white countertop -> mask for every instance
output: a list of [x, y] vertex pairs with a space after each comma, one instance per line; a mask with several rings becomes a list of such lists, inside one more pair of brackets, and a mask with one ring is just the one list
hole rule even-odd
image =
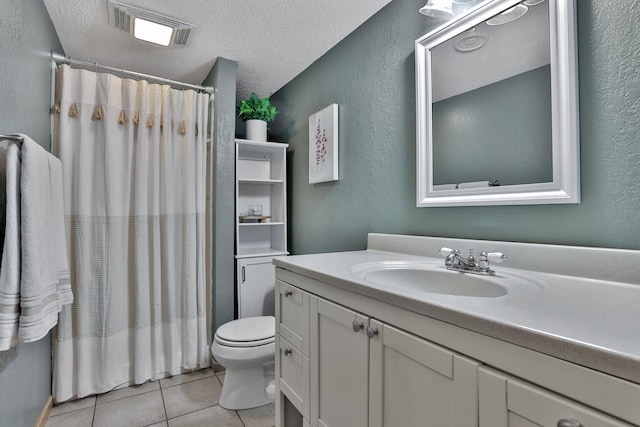
[[[504, 280], [509, 292], [504, 296], [488, 298], [446, 295], [421, 292], [405, 292], [366, 281], [352, 272], [352, 267], [362, 263], [386, 261], [420, 261], [433, 264], [435, 268], [444, 268], [444, 259], [370, 249], [362, 251], [306, 255], [275, 258], [273, 263], [278, 267], [427, 316], [537, 351], [635, 382], [640, 384], [640, 286], [634, 284], [510, 268], [507, 263], [492, 266], [496, 271], [495, 281]], [[509, 287], [509, 277], [526, 277], [531, 283], [527, 286]], [[634, 251], [622, 251], [624, 257], [636, 259], [639, 254]], [[530, 245], [543, 250], [549, 248], [544, 245]], [[442, 243], [441, 239], [433, 239], [436, 246]], [[563, 250], [582, 249], [567, 247]], [[506, 246], [519, 245], [510, 243]]]

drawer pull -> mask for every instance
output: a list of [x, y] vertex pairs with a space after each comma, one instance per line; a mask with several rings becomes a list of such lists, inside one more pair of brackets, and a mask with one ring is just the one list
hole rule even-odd
[[286, 348], [284, 351], [284, 355], [287, 356], [292, 353], [292, 350], [290, 348]]
[[558, 427], [583, 427], [583, 426], [578, 420], [572, 419], [562, 419], [558, 421], [557, 426]]
[[356, 321], [358, 320], [354, 320], [352, 323], [352, 327], [355, 333], [359, 332], [362, 329], [364, 328], [364, 324], [361, 322]]
[[377, 335], [379, 334], [379, 332], [378, 328], [369, 326], [369, 327], [366, 328], [366, 333], [369, 338], [372, 339]]
[[292, 290], [285, 290], [284, 294], [287, 299], [290, 296], [292, 296], [293, 292]]

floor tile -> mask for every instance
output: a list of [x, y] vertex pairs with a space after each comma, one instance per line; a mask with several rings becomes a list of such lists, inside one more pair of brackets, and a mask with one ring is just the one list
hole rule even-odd
[[219, 406], [215, 406], [194, 412], [175, 418], [168, 420], [169, 427], [209, 427], [213, 426], [218, 427], [243, 427], [243, 424], [236, 412], [234, 411], [224, 409]]
[[65, 413], [87, 408], [92, 408], [95, 404], [96, 400], [96, 396], [93, 396], [73, 401], [66, 402], [59, 404], [54, 405], [50, 412], [49, 417], [60, 415]]
[[259, 407], [245, 410], [239, 410], [238, 413], [245, 427], [275, 427], [275, 404], [270, 404]]
[[160, 380], [160, 385], [162, 388], [166, 388], [177, 385], [213, 376], [214, 372], [210, 368], [200, 369], [200, 370], [171, 377]]
[[167, 421], [164, 421], [162, 422], [148, 426], [146, 427], [168, 427], [168, 425]]
[[45, 427], [91, 427], [94, 414], [94, 407], [93, 407], [83, 409], [54, 416], [50, 416], [47, 421]]
[[216, 360], [212, 358], [212, 360], [211, 369], [217, 374], [225, 371], [225, 367], [218, 363]]
[[148, 426], [166, 420], [166, 418], [161, 391], [157, 390], [146, 393], [96, 405], [94, 423], [94, 427], [119, 427], [123, 426], [132, 427], [137, 427]]
[[162, 390], [167, 416], [169, 419], [195, 411], [209, 407], [217, 404], [220, 396], [221, 386], [216, 377], [210, 377], [171, 387]]
[[159, 390], [160, 386], [158, 381], [154, 381], [152, 382], [148, 382], [141, 385], [136, 385], [111, 391], [107, 393], [103, 394], [97, 396], [97, 405], [99, 405], [116, 400], [133, 396], [156, 390]]
[[222, 374], [218, 374], [217, 376], [220, 382], [220, 384], [224, 384], [224, 381], [225, 375], [223, 372]]

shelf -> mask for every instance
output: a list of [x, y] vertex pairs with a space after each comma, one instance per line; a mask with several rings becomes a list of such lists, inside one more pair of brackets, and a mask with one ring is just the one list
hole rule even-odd
[[274, 142], [265, 142], [249, 140], [240, 139], [236, 139], [235, 142], [244, 149], [249, 150], [255, 152], [276, 152], [283, 149], [288, 147], [288, 144], [284, 143]]
[[241, 184], [264, 184], [262, 185], [279, 184], [284, 183], [284, 180], [278, 179], [238, 179], [238, 183]]
[[243, 248], [238, 251], [239, 252], [236, 256], [236, 259], [245, 258], [264, 256], [275, 256], [288, 255], [288, 252], [280, 249], [272, 248]]
[[[235, 205], [236, 217], [236, 258], [268, 257], [273, 256], [287, 255], [286, 184], [286, 144], [240, 140], [236, 140], [236, 177], [235, 181], [236, 193]], [[240, 216], [247, 216], [252, 206], [262, 206], [262, 212], [272, 220], [268, 222], [240, 222]]]

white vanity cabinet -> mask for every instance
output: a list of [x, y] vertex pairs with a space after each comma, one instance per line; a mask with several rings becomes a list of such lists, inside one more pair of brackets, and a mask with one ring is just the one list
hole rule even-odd
[[479, 427], [532, 427], [536, 426], [563, 427], [629, 427], [633, 425], [625, 423], [551, 392], [522, 381], [503, 373], [487, 367], [481, 367], [479, 371], [479, 394], [480, 398]]
[[395, 305], [386, 299], [344, 289], [339, 281], [321, 281], [278, 267], [276, 271], [276, 305], [277, 343], [276, 374], [278, 391], [276, 401], [276, 427], [312, 426], [317, 427], [472, 427], [614, 427], [640, 425], [640, 385], [435, 319]]
[[[477, 375], [478, 363], [425, 340], [335, 303], [307, 293], [289, 284], [278, 281], [277, 305], [279, 336], [276, 366], [279, 390], [314, 427], [363, 427], [404, 426], [477, 427]], [[308, 359], [304, 351], [303, 329], [308, 325]], [[282, 395], [278, 405], [279, 420], [284, 419]], [[309, 302], [306, 320], [302, 318], [306, 297]], [[295, 333], [290, 330], [297, 327], [299, 332]], [[305, 403], [304, 394], [309, 397]], [[305, 376], [309, 365], [309, 375]]]

